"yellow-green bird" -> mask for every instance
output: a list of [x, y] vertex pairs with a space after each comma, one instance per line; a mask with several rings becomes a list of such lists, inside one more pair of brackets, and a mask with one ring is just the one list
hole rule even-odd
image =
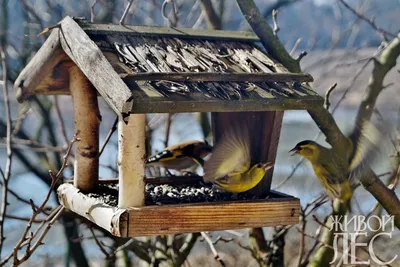
[[234, 193], [238, 193], [247, 191], [253, 188], [261, 181], [265, 174], [273, 165], [269, 163], [257, 163], [251, 162], [250, 149], [250, 142], [248, 129], [241, 128], [237, 127], [236, 129], [232, 129], [226, 133], [214, 149], [212, 154], [204, 166], [204, 174], [203, 178], [205, 182], [211, 182], [225, 190]]
[[190, 140], [181, 143], [166, 147], [165, 149], [156, 154], [149, 157], [145, 162], [146, 165], [151, 166], [157, 166], [162, 167], [167, 169], [180, 170], [188, 169], [193, 167], [196, 165], [204, 166], [204, 158], [211, 153], [213, 147], [206, 142], [208, 141]]
[[357, 128], [352, 135], [348, 137], [349, 143], [346, 151], [339, 156], [333, 149], [324, 147], [314, 141], [306, 140], [299, 143], [290, 151], [293, 155], [298, 154], [309, 160], [313, 167], [315, 174], [331, 198], [337, 198], [346, 202], [351, 199], [353, 192], [352, 188], [357, 180], [363, 173], [363, 169], [366, 165], [370, 165], [375, 157], [379, 148], [378, 144], [382, 143], [382, 134], [377, 128], [366, 120], [358, 130]]

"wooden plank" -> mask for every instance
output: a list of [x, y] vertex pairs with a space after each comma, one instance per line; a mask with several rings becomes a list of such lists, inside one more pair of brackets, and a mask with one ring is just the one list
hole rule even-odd
[[52, 31], [50, 35], [46, 41], [36, 54], [27, 65], [21, 72], [17, 78], [14, 84], [14, 88], [16, 91], [16, 96], [18, 101], [22, 101], [30, 96], [34, 95], [34, 92], [36, 88], [41, 82], [45, 77], [51, 75], [53, 68], [59, 63], [61, 59], [65, 58], [65, 54], [60, 45], [59, 34], [59, 29], [57, 28]]
[[283, 225], [298, 224], [300, 205], [299, 199], [274, 192], [274, 198], [261, 200], [229, 201], [222, 202], [167, 205], [138, 207], [122, 209], [105, 204], [100, 199], [91, 197], [82, 193], [71, 184], [66, 183], [59, 186], [57, 192], [60, 203], [68, 209], [91, 221], [116, 236], [123, 237], [132, 237], [184, 233], [204, 231], [212, 231]]
[[80, 25], [84, 31], [91, 35], [107, 34], [123, 34], [141, 36], [170, 37], [193, 39], [220, 40], [240, 41], [247, 42], [260, 42], [259, 38], [252, 32], [212, 30], [200, 30], [188, 28], [170, 28], [154, 26], [138, 26], [126, 25], [104, 24], [98, 24], [80, 23]]
[[251, 201], [243, 201], [188, 204], [172, 205], [150, 206], [128, 209], [129, 217], [127, 224], [124, 222], [120, 224], [121, 233], [127, 235], [123, 237], [131, 237], [172, 234], [206, 231], [213, 231], [271, 226], [297, 224], [299, 220], [299, 210], [300, 208], [299, 199], [293, 198], [280, 198], [276, 199], [271, 199]]
[[70, 89], [73, 101], [74, 110], [75, 132], [79, 133], [80, 142], [77, 143], [76, 149], [74, 167], [74, 185], [76, 187], [84, 192], [90, 192], [94, 187], [97, 182], [99, 169], [99, 136], [100, 114], [97, 99], [97, 92], [90, 82], [77, 66], [75, 66], [70, 69]]
[[131, 96], [130, 90], [117, 74], [111, 65], [97, 46], [73, 19], [67, 16], [61, 22], [60, 40], [62, 47], [67, 54], [82, 71], [113, 110], [118, 114], [126, 114], [124, 106], [125, 104]]
[[184, 100], [170, 100], [165, 98], [151, 99], [146, 98], [144, 99], [133, 99], [132, 104], [131, 113], [170, 113], [193, 112], [219, 112], [252, 111], [263, 111], [286, 110], [297, 110], [308, 109], [313, 106], [323, 106], [323, 99], [319, 97], [302, 97], [300, 98], [289, 98], [275, 99], [277, 98], [259, 99], [233, 100], [207, 99], [203, 100], [190, 99]]
[[106, 204], [102, 202], [96, 198], [91, 198], [84, 194], [78, 189], [72, 185], [67, 183], [64, 183], [58, 187], [57, 192], [60, 203], [66, 208], [91, 221], [116, 236], [121, 236], [119, 227], [121, 223], [120, 220], [125, 210], [121, 210], [116, 207], [111, 206]]
[[143, 206], [145, 199], [145, 184], [144, 180], [145, 168], [144, 160], [146, 159], [145, 150], [145, 138], [146, 114], [134, 114], [129, 116], [128, 122], [127, 124], [121, 120], [118, 125], [118, 158], [119, 180], [119, 191], [118, 204], [119, 208], [126, 208], [134, 206]]
[[128, 79], [136, 81], [138, 80], [153, 81], [165, 80], [172, 81], [195, 82], [267, 82], [271, 81], [278, 82], [314, 82], [313, 78], [310, 74], [288, 73], [228, 73], [206, 72], [169, 72], [163, 73], [156, 72], [152, 73], [144, 73], [124, 74], [120, 74], [120, 77], [127, 80]]

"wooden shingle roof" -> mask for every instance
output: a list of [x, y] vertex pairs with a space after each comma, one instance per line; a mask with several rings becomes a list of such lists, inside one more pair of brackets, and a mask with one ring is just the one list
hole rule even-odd
[[251, 111], [297, 109], [305, 109], [312, 105], [322, 105], [323, 99], [304, 83], [314, 81], [309, 74], [292, 74], [271, 58], [260, 48], [256, 45], [258, 39], [254, 34], [248, 33], [220, 31], [204, 31], [188, 29], [173, 29], [169, 28], [90, 24], [84, 21], [77, 22], [67, 16], [52, 33], [41, 49], [20, 75], [15, 83], [18, 99], [24, 99], [36, 94], [68, 94], [69, 75], [67, 70], [72, 64], [76, 64], [92, 83], [99, 93], [118, 114], [165, 112], [192, 112]]

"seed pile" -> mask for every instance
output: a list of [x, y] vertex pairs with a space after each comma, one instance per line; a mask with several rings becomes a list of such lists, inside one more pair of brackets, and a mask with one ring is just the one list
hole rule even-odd
[[[145, 188], [145, 204], [148, 205], [177, 204], [189, 203], [206, 202], [229, 201], [242, 200], [250, 200], [259, 199], [259, 198], [248, 193], [243, 193], [235, 194], [221, 190], [210, 184], [199, 183], [195, 185], [189, 185], [151, 184], [147, 184]], [[98, 200], [112, 206], [117, 206], [118, 200], [118, 184], [101, 184], [96, 188], [95, 192], [89, 193], [88, 196], [94, 198], [98, 198]]]

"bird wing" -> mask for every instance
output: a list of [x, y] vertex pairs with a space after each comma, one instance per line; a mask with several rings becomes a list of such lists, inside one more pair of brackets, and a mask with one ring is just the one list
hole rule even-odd
[[231, 129], [225, 133], [221, 140], [216, 146], [209, 160], [204, 164], [204, 181], [214, 181], [229, 174], [233, 175], [242, 173], [246, 171], [250, 168], [250, 142], [248, 128], [243, 126], [242, 128], [236, 127]]
[[350, 137], [353, 142], [353, 148], [354, 152], [350, 158], [349, 175], [350, 179], [356, 179], [364, 175], [370, 165], [376, 161], [378, 157], [382, 152], [388, 148], [388, 144], [387, 140], [390, 140], [389, 133], [389, 129], [388, 125], [383, 125], [383, 121], [379, 126], [380, 130], [372, 123], [368, 121], [363, 121], [362, 125], [356, 129], [354, 134]]

